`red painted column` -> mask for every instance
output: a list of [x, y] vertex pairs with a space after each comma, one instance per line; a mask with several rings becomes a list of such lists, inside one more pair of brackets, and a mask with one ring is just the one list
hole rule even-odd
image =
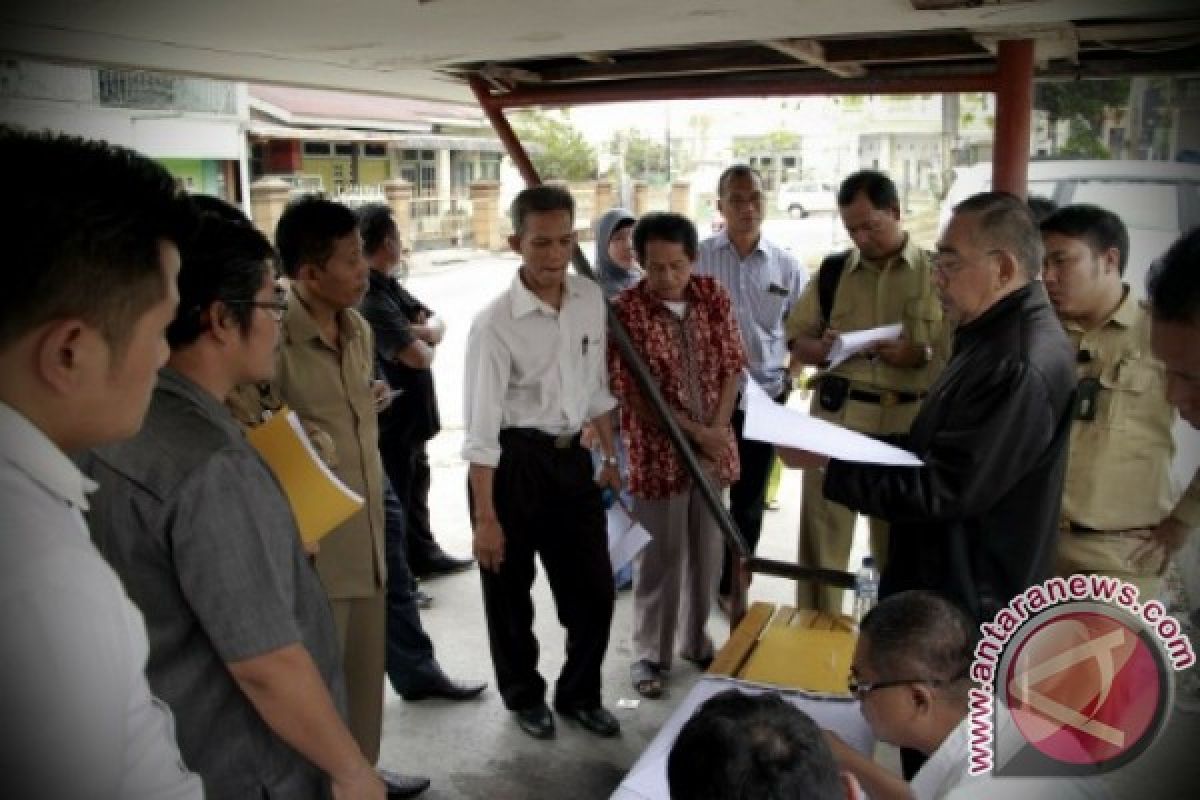
[[1000, 40], [998, 47], [998, 62], [996, 90], [996, 113], [993, 161], [993, 189], [1010, 192], [1024, 198], [1026, 194], [1033, 96], [1034, 40]]

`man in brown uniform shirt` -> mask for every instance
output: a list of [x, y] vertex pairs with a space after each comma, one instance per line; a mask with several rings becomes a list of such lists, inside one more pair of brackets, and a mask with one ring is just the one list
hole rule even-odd
[[1046, 251], [1043, 279], [1051, 301], [1077, 351], [1078, 403], [1070, 438], [1070, 452], [1064, 490], [1057, 570], [1063, 576], [1081, 572], [1113, 575], [1136, 585], [1144, 598], [1157, 594], [1171, 548], [1155, 545], [1160, 542], [1182, 542], [1188, 532], [1200, 526], [1200, 480], [1194, 479], [1182, 498], [1172, 485], [1170, 469], [1176, 446], [1171, 433], [1175, 415], [1166, 398], [1164, 365], [1151, 354], [1151, 321], [1146, 305], [1136, 299], [1122, 280], [1130, 243], [1125, 226], [1114, 213], [1095, 206], [1077, 205], [1061, 208], [1040, 224]]
[[[846, 177], [838, 192], [839, 212], [855, 247], [840, 257], [827, 258], [820, 270], [841, 268], [829, 309], [822, 309], [821, 288], [830, 278], [822, 275], [811, 281], [787, 319], [786, 332], [794, 360], [817, 367], [825, 364], [836, 335], [896, 323], [903, 324], [902, 339], [878, 344], [873, 351], [849, 359], [823, 373], [811, 407], [812, 415], [866, 434], [879, 435], [907, 433], [925, 392], [944, 363], [942, 311], [932, 284], [930, 254], [918, 247], [900, 225], [899, 199], [893, 182], [883, 173], [867, 170]], [[847, 569], [857, 513], [824, 497], [819, 471], [804, 473], [799, 544], [799, 564], [841, 570]], [[839, 611], [842, 591], [798, 584], [797, 606]], [[887, 524], [870, 517], [870, 549], [880, 570], [886, 556]]]
[[[342, 651], [348, 698], [349, 728], [371, 764], [379, 758], [385, 666], [386, 573], [384, 547], [383, 469], [378, 448], [377, 410], [388, 387], [374, 380], [374, 344], [369, 324], [354, 310], [368, 286], [368, 268], [354, 212], [339, 204], [308, 197], [289, 206], [278, 222], [275, 238], [283, 266], [292, 283], [283, 320], [275, 386], [284, 403], [331, 439], [336, 453], [331, 468], [346, 485], [364, 498], [364, 508], [321, 540], [316, 559], [318, 573], [330, 599]], [[428, 780], [381, 771], [391, 796], [414, 796], [429, 785]]]

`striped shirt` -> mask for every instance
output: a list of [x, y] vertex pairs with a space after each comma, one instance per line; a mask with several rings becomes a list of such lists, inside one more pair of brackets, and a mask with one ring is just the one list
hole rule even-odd
[[788, 310], [799, 298], [808, 279], [807, 272], [792, 254], [761, 236], [754, 250], [743, 260], [723, 230], [700, 243], [694, 274], [714, 276], [731, 296], [750, 372], [767, 393], [776, 398], [783, 392], [787, 378], [786, 368], [788, 357], [784, 323]]

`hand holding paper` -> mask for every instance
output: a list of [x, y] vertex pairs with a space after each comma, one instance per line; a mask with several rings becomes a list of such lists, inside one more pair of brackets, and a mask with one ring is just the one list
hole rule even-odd
[[877, 342], [893, 340], [899, 338], [903, 332], [903, 326], [899, 323], [864, 330], [842, 333], [837, 336], [829, 352], [829, 368], [835, 367], [857, 354], [868, 350]]

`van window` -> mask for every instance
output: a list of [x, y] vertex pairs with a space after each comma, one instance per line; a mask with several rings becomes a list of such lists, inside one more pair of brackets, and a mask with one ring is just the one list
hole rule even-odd
[[1120, 216], [1127, 228], [1176, 232], [1180, 231], [1178, 184], [1128, 181], [1080, 181], [1076, 184], [1071, 203], [1090, 203], [1109, 210]]

